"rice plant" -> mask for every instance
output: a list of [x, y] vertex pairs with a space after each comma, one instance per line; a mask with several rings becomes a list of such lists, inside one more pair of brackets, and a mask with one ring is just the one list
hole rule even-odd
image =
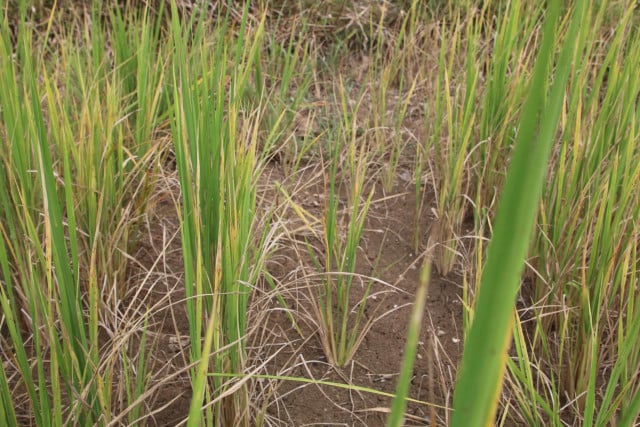
[[[473, 141], [476, 118], [475, 96], [478, 85], [478, 72], [475, 66], [475, 54], [478, 44], [478, 33], [471, 20], [463, 21], [462, 16], [457, 16], [452, 31], [442, 31], [436, 88], [437, 97], [434, 112], [434, 124], [428, 126], [431, 130], [428, 143], [435, 151], [432, 169], [435, 177], [434, 188], [436, 202], [435, 217], [429, 231], [429, 237], [438, 245], [434, 254], [434, 267], [440, 274], [446, 275], [453, 271], [459, 257], [458, 246], [462, 224], [468, 208], [468, 196], [470, 181], [468, 161], [469, 155], [474, 149]], [[466, 43], [464, 65], [458, 64], [458, 51], [462, 43]], [[458, 83], [455, 71], [460, 67], [465, 70], [464, 85]]]
[[[136, 383], [115, 372], [120, 357], [138, 357], [142, 367], [146, 361], [144, 354], [136, 356], [122, 349], [104, 354], [99, 351], [106, 341], [100, 335], [100, 328], [127, 342], [131, 337], [130, 331], [116, 330], [125, 296], [128, 259], [136, 241], [137, 225], [147, 209], [154, 167], [151, 154], [154, 149], [151, 134], [160, 114], [159, 94], [163, 71], [153, 63], [154, 25], [147, 21], [135, 21], [142, 33], [129, 40], [139, 60], [149, 68], [132, 66], [129, 87], [125, 88], [121, 79], [119, 62], [110, 67], [102, 44], [107, 38], [123, 35], [117, 30], [109, 32], [96, 22], [90, 30], [87, 26], [58, 28], [63, 40], [49, 49], [41, 42], [48, 39], [54, 17], [54, 9], [45, 34], [33, 36], [31, 22], [26, 20], [26, 3], [21, 1], [19, 22], [14, 42], [5, 13], [0, 26], [1, 100], [2, 168], [2, 268], [0, 293], [8, 336], [5, 349], [14, 353], [15, 364], [7, 365], [11, 373], [3, 372], [4, 406], [17, 408], [6, 412], [7, 426], [31, 420], [38, 425], [62, 425], [70, 420], [83, 424], [108, 422], [113, 407], [132, 404], [133, 400], [116, 403], [114, 384], [123, 384], [130, 389]], [[9, 389], [26, 387], [28, 398], [14, 401]], [[70, 35], [83, 33], [93, 38], [74, 40]], [[139, 113], [135, 119], [128, 114], [134, 107]], [[119, 46], [115, 52], [126, 54], [125, 46]], [[123, 56], [120, 60], [130, 62], [136, 59]]]
[[559, 120], [565, 88], [575, 51], [580, 51], [581, 47], [577, 42], [584, 8], [577, 8], [563, 44], [553, 82], [549, 83], [549, 71], [557, 36], [556, 24], [560, 14], [559, 1], [549, 5], [545, 19], [543, 38], [524, 109], [521, 113], [520, 126], [514, 156], [512, 160], [487, 257], [475, 306], [473, 322], [465, 343], [465, 351], [454, 398], [452, 425], [484, 425], [495, 420], [498, 399], [506, 363], [507, 350], [510, 343], [514, 304], [519, 285], [532, 228], [535, 220], [535, 207], [542, 190], [545, 168]]
[[[311, 420], [291, 417], [288, 398], [306, 386], [329, 398], [330, 409], [346, 405], [345, 423], [367, 425], [372, 412], [394, 426], [410, 422], [453, 425], [635, 425], [640, 413], [640, 334], [638, 281], [640, 229], [640, 158], [638, 130], [640, 39], [637, 1], [627, 0], [588, 2], [467, 1], [332, 1], [325, 4], [285, 0], [234, 2], [195, 1], [94, 2], [10, 0], [0, 7], [0, 425], [140, 425], [152, 423], [199, 425], [297, 425]], [[393, 268], [371, 253], [390, 237], [406, 269], [393, 285], [415, 296], [401, 368], [388, 374], [396, 383], [371, 383], [363, 358], [380, 314], [377, 288]], [[433, 295], [447, 295], [450, 328], [464, 335], [465, 353], [459, 361], [455, 343], [446, 363], [436, 356], [439, 331], [426, 327]], [[396, 198], [415, 213], [412, 230], [383, 223], [408, 217], [386, 210]], [[271, 256], [288, 257], [280, 272], [270, 271]], [[308, 368], [315, 362], [327, 368], [322, 379]], [[400, 320], [407, 302], [400, 299], [394, 311]], [[165, 220], [176, 237], [154, 236], [165, 232]], [[418, 346], [431, 347], [426, 363]], [[176, 396], [162, 393], [175, 386]], [[425, 257], [421, 278], [417, 265]]]
[[[253, 117], [242, 110], [249, 87], [252, 67], [258, 60], [261, 29], [257, 31], [252, 39], [245, 38], [245, 28], [248, 24], [246, 11], [235, 36], [229, 31], [227, 18], [222, 18], [219, 25], [213, 29], [218, 34], [217, 43], [211, 47], [204, 36], [210, 30], [201, 15], [193, 20], [192, 27], [181, 25], [176, 6], [172, 3], [172, 36], [177, 58], [173, 70], [175, 114], [171, 120], [175, 151], [182, 192], [181, 228], [185, 275], [185, 284], [191, 343], [191, 359], [195, 365], [192, 375], [193, 393], [188, 425], [199, 425], [203, 411], [204, 422], [216, 425], [248, 425], [250, 419], [247, 391], [241, 388], [225, 399], [220, 399], [230, 390], [224, 379], [217, 376], [209, 377], [209, 372], [243, 373], [246, 357], [243, 341], [245, 337], [248, 301], [256, 274], [250, 267], [255, 256], [252, 252], [252, 228], [255, 209], [255, 173], [258, 117]], [[202, 411], [204, 398], [215, 403]], [[239, 120], [245, 120], [242, 134], [238, 129]], [[228, 37], [235, 37], [234, 44], [227, 44]]]
[[[633, 107], [640, 89], [633, 70], [640, 59], [634, 54], [638, 39], [633, 29], [633, 9], [630, 5], [623, 14], [606, 45], [601, 47], [591, 42], [591, 34], [583, 35], [586, 47], [580, 60], [582, 64], [573, 71], [563, 121], [565, 131], [553, 160], [553, 168], [548, 178], [551, 198], [541, 200], [537, 241], [531, 253], [539, 272], [533, 286], [533, 301], [541, 301], [533, 346], [541, 351], [547, 361], [538, 363], [549, 366], [556, 393], [570, 397], [572, 416], [587, 423], [610, 423], [624, 407], [623, 402], [633, 400], [632, 377], [622, 373], [639, 363], [631, 348], [637, 347], [634, 316], [637, 294], [634, 290], [637, 242], [638, 199], [636, 195], [637, 179], [637, 139], [635, 124], [637, 117]], [[599, 34], [610, 6], [604, 4], [587, 15], [585, 25]], [[601, 366], [609, 366], [613, 374], [604, 379], [606, 386], [601, 392], [598, 384]], [[595, 57], [604, 57], [603, 64], [596, 64]], [[626, 355], [623, 362], [613, 353]], [[616, 396], [615, 388], [625, 391]]]
[[[637, 228], [638, 198], [634, 196], [637, 179], [637, 146], [634, 121], [638, 90], [635, 75], [637, 32], [629, 30], [634, 20], [633, 3], [622, 9], [611, 3], [602, 3], [593, 10], [581, 5], [563, 10], [557, 3], [541, 8], [525, 3], [511, 2], [497, 14], [497, 29], [491, 57], [486, 59], [489, 76], [479, 111], [481, 143], [472, 155], [477, 187], [475, 191], [476, 263], [472, 277], [482, 278], [477, 290], [464, 288], [464, 300], [469, 301], [466, 325], [471, 325], [454, 400], [452, 424], [465, 425], [515, 421], [531, 425], [561, 425], [565, 424], [604, 425], [620, 420], [630, 426], [638, 413], [637, 377], [628, 373], [637, 371], [636, 305], [637, 261]], [[511, 275], [510, 286], [487, 298], [488, 290], [507, 272], [524, 261], [529, 254], [529, 271], [520, 279], [522, 271]], [[502, 233], [526, 215], [529, 230], [534, 219], [534, 202], [541, 208], [531, 245], [527, 244], [528, 231]], [[545, 76], [551, 65], [542, 65], [554, 55], [553, 37], [565, 40], [553, 67], [553, 84]], [[515, 313], [511, 308], [522, 279], [525, 283], [522, 292], [525, 308]], [[536, 50], [538, 58], [531, 83], [524, 71]], [[550, 162], [546, 183], [547, 191], [538, 196], [547, 155]], [[506, 353], [512, 339], [497, 332], [514, 324], [513, 351]], [[544, 153], [536, 171], [525, 172], [533, 161], [535, 150]], [[529, 197], [530, 207], [525, 211], [521, 202], [507, 207], [517, 197]], [[499, 381], [507, 366], [508, 370], [506, 390], [501, 394]], [[504, 188], [502, 167], [511, 158], [511, 168]], [[541, 45], [538, 21], [544, 12], [546, 25]], [[537, 143], [526, 151], [519, 146], [536, 134]], [[492, 214], [495, 197], [503, 199], [497, 218]], [[511, 245], [496, 249], [507, 235], [514, 238]], [[535, 176], [537, 190], [526, 190], [525, 179], [532, 183]], [[492, 237], [485, 257], [483, 237]], [[459, 131], [471, 133], [472, 121]], [[617, 13], [619, 17], [613, 29], [610, 18]], [[518, 252], [521, 261], [507, 261]], [[518, 141], [513, 154], [510, 140]], [[498, 310], [504, 309], [504, 318], [498, 319]], [[481, 383], [487, 391], [479, 393]], [[612, 374], [603, 373], [604, 365]], [[600, 32], [609, 30], [608, 38]]]
[[[365, 185], [369, 154], [369, 149], [366, 143], [358, 139], [356, 112], [359, 106], [350, 109], [347, 100], [346, 89], [342, 81], [337, 90], [340, 102], [343, 121], [335, 133], [328, 133], [335, 138], [329, 146], [329, 159], [328, 170], [324, 176], [325, 206], [322, 220], [322, 258], [318, 258], [312, 246], [307, 246], [317, 268], [324, 272], [324, 279], [314, 299], [314, 306], [319, 324], [319, 332], [322, 345], [329, 361], [336, 366], [343, 366], [351, 360], [370, 326], [372, 320], [365, 317], [365, 310], [373, 282], [364, 283], [362, 295], [357, 304], [352, 306], [353, 290], [359, 246], [365, 223], [366, 217], [373, 195], [373, 188], [366, 194]], [[339, 171], [343, 172], [342, 178], [346, 178], [347, 210], [343, 213], [340, 208], [344, 188], [341, 184]]]

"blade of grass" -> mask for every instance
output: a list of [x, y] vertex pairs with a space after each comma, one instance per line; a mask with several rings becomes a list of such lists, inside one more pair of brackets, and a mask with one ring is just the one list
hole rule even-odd
[[476, 304], [474, 319], [465, 346], [460, 374], [454, 393], [454, 411], [451, 425], [455, 427], [492, 425], [494, 419], [505, 366], [505, 359], [511, 335], [512, 313], [536, 214], [536, 208], [543, 184], [547, 161], [559, 118], [565, 89], [574, 53], [580, 47], [575, 45], [585, 7], [582, 2], [576, 6], [570, 28], [562, 47], [548, 102], [545, 95], [549, 86], [548, 79], [550, 64], [554, 55], [557, 32], [556, 28], [560, 10], [560, 1], [553, 1], [547, 10], [543, 40], [533, 73], [532, 81], [522, 115], [515, 150], [497, 215], [493, 237], [489, 245], [487, 259]]
[[407, 334], [407, 341], [405, 347], [405, 352], [401, 370], [396, 388], [396, 394], [393, 400], [391, 408], [391, 412], [386, 424], [387, 427], [401, 427], [404, 423], [404, 414], [406, 407], [409, 390], [413, 373], [413, 367], [417, 350], [422, 320], [424, 314], [431, 272], [431, 260], [427, 257], [422, 268], [420, 278], [420, 283], [416, 293]]

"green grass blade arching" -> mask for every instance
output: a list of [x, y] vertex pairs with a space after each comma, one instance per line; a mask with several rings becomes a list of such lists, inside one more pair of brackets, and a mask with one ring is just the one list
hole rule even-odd
[[400, 427], [403, 425], [404, 417], [411, 381], [413, 374], [413, 367], [417, 351], [418, 343], [422, 321], [424, 315], [431, 272], [431, 260], [427, 259], [424, 264], [421, 271], [420, 284], [416, 293], [414, 305], [412, 310], [410, 323], [408, 327], [407, 338], [403, 363], [399, 378], [395, 396], [392, 404], [390, 416], [387, 421], [387, 427]]
[[523, 110], [514, 156], [511, 164], [497, 216], [493, 237], [488, 249], [488, 255], [476, 305], [475, 318], [466, 342], [460, 374], [454, 395], [454, 407], [452, 426], [476, 426], [489, 425], [493, 422], [505, 367], [506, 354], [511, 335], [512, 312], [536, 215], [536, 207], [542, 187], [551, 145], [557, 126], [578, 32], [580, 28], [583, 4], [578, 5], [560, 56], [548, 102], [544, 98], [548, 88], [548, 69], [554, 54], [556, 39], [556, 27], [560, 10], [560, 2], [552, 2], [547, 12], [542, 45], [535, 67], [527, 100]]

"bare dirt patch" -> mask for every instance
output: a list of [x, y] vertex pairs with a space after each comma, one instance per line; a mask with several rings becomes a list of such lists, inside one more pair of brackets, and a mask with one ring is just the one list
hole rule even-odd
[[[413, 188], [400, 181], [389, 195], [384, 193], [377, 184], [361, 244], [357, 272], [364, 277], [373, 277], [385, 283], [377, 288], [379, 293], [367, 302], [367, 316], [379, 318], [366, 334], [352, 361], [340, 369], [331, 365], [323, 351], [311, 304], [312, 278], [316, 271], [306, 250], [315, 237], [282, 199], [275, 185], [281, 185], [291, 196], [293, 201], [315, 217], [322, 218], [324, 191], [319, 167], [308, 167], [291, 179], [278, 162], [268, 164], [259, 185], [260, 211], [277, 206], [273, 227], [286, 225], [266, 265], [266, 273], [273, 278], [271, 285], [264, 281], [259, 286], [249, 318], [261, 324], [248, 339], [249, 365], [263, 365], [262, 374], [281, 379], [256, 378], [252, 389], [257, 395], [254, 410], [262, 411], [261, 420], [266, 425], [292, 426], [323, 425], [382, 426], [392, 399], [363, 389], [372, 389], [384, 393], [393, 393], [403, 357], [408, 319], [420, 273], [421, 253], [415, 254], [412, 246], [415, 208]], [[148, 271], [158, 271], [163, 278], [160, 282], [146, 281], [154, 286], [149, 304], [162, 303], [153, 315], [150, 329], [155, 337], [156, 381], [163, 384], [156, 393], [150, 409], [158, 412], [152, 417], [156, 426], [175, 425], [187, 416], [190, 396], [186, 356], [189, 350], [181, 346], [189, 332], [185, 311], [179, 222], [170, 192], [177, 198], [177, 186], [172, 190], [165, 189], [160, 201], [150, 214], [145, 242], [141, 245], [139, 259]], [[431, 404], [409, 403], [407, 425], [429, 425], [433, 416], [437, 425], [445, 425], [448, 418], [446, 407], [451, 405], [451, 392], [462, 348], [460, 278], [433, 277], [429, 289], [429, 296], [412, 383], [411, 398]], [[363, 287], [355, 284], [352, 304], [358, 303]], [[344, 388], [325, 383], [335, 383], [349, 386]], [[172, 376], [172, 380], [166, 383], [165, 376]], [[428, 230], [428, 224], [422, 224], [421, 229]], [[276, 295], [284, 296], [284, 304]], [[302, 379], [317, 381], [310, 384]]]
[[[374, 317], [385, 315], [374, 324], [366, 335], [352, 362], [342, 368], [337, 368], [328, 363], [312, 321], [308, 324], [306, 333], [316, 334], [307, 340], [296, 331], [286, 315], [273, 316], [273, 322], [285, 335], [287, 341], [300, 343], [284, 352], [275, 361], [275, 371], [287, 371], [287, 375], [355, 385], [388, 393], [395, 392], [395, 381], [401, 367], [409, 312], [419, 280], [421, 261], [412, 248], [415, 205], [412, 189], [398, 184], [391, 194], [385, 194], [377, 188], [362, 241], [357, 273], [378, 278], [391, 286], [376, 300], [370, 300], [367, 305]], [[433, 278], [429, 290], [428, 310], [425, 314], [418, 358], [414, 371], [412, 398], [446, 407], [450, 402], [450, 393], [461, 348], [460, 322], [462, 309], [459, 296], [459, 288], [455, 282], [441, 278]], [[278, 392], [279, 397], [270, 410], [288, 425], [355, 425], [372, 426], [383, 425], [390, 402], [388, 397], [357, 390], [311, 384], [283, 383]], [[304, 256], [297, 256], [303, 251], [291, 249], [296, 244], [292, 241], [289, 246], [281, 249], [280, 255], [286, 262], [272, 268], [269, 272], [286, 283], [300, 283], [306, 269]], [[315, 215], [321, 216], [323, 192], [321, 184], [315, 183], [302, 190], [294, 197], [294, 201], [307, 208]], [[412, 403], [409, 410], [419, 425], [427, 422], [430, 410], [428, 406]], [[445, 410], [435, 410], [441, 425], [446, 418]], [[308, 172], [301, 177], [301, 182], [312, 182], [312, 173]], [[296, 291], [305, 295], [309, 291], [303, 286], [294, 286]], [[353, 304], [361, 297], [356, 286]]]

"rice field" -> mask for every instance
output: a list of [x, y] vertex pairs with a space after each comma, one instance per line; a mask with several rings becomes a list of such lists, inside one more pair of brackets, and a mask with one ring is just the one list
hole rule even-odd
[[606, 0], [577, 2], [368, 0], [312, 2], [288, 0], [234, 2], [175, 0], [134, 1], [9, 0], [0, 10], [0, 425], [14, 426], [293, 426], [316, 425], [381, 426], [640, 426], [640, 110], [640, 11], [633, 0]]

